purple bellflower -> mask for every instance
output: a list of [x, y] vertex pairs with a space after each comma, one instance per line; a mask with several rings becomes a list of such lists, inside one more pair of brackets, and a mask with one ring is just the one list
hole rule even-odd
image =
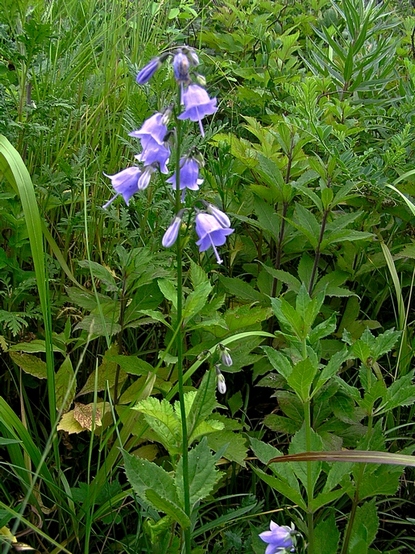
[[145, 121], [140, 129], [129, 133], [129, 136], [135, 137], [140, 139], [142, 147], [146, 148], [149, 139], [153, 139], [157, 144], [162, 145], [167, 134], [167, 127], [165, 123], [165, 114], [161, 113], [156, 113]]
[[130, 199], [139, 189], [139, 181], [142, 175], [140, 168], [136, 167], [130, 167], [119, 172], [113, 175], [105, 175], [111, 179], [112, 185], [116, 193], [103, 207], [105, 209], [121, 194], [128, 205]]
[[[189, 189], [194, 191], [198, 190], [200, 185], [203, 183], [203, 179], [199, 179], [199, 163], [193, 158], [189, 158], [185, 157], [180, 159], [180, 169], [179, 173], [180, 179], [180, 190]], [[176, 188], [176, 172], [165, 182], [171, 183], [175, 191]]]
[[189, 72], [189, 59], [187, 55], [180, 49], [175, 55], [172, 62], [173, 70], [175, 78], [178, 83], [187, 83], [190, 81]]
[[143, 85], [147, 83], [155, 73], [161, 64], [161, 60], [158, 57], [151, 60], [144, 68], [140, 70], [136, 78], [136, 82], [140, 85]]
[[225, 242], [227, 236], [231, 234], [234, 230], [230, 228], [224, 228], [217, 220], [214, 216], [206, 213], [198, 213], [196, 217], [196, 232], [200, 239], [196, 243], [199, 247], [200, 252], [207, 251], [211, 246], [216, 256], [218, 265], [222, 263], [221, 259], [216, 248], [218, 246], [222, 246]]
[[146, 166], [151, 165], [158, 164], [161, 173], [166, 174], [169, 172], [166, 164], [168, 163], [170, 155], [170, 151], [167, 145], [167, 143], [159, 144], [156, 140], [151, 137], [147, 137], [145, 145], [141, 154], [135, 156], [137, 160], [141, 162]]
[[189, 119], [192, 121], [198, 121], [202, 137], [204, 135], [204, 129], [201, 120], [207, 115], [211, 115], [217, 111], [216, 103], [218, 102], [216, 98], [211, 99], [205, 89], [195, 84], [191, 84], [183, 91], [182, 99], [185, 109], [177, 118], [183, 120]]
[[215, 217], [215, 218], [221, 225], [221, 226], [225, 228], [230, 227], [231, 224], [229, 219], [227, 215], [222, 211], [215, 206], [211, 204], [205, 202], [205, 203], [207, 207], [207, 212]]
[[288, 552], [295, 552], [295, 537], [292, 536], [295, 532], [293, 527], [285, 526], [280, 526], [271, 520], [270, 525], [270, 530], [259, 534], [260, 539], [268, 544], [264, 554], [284, 554]]

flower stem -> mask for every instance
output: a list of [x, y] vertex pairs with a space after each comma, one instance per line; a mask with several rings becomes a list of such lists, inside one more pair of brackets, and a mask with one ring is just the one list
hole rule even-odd
[[[184, 510], [190, 521], [191, 514], [188, 460], [188, 443], [187, 426], [184, 396], [183, 363], [183, 333], [182, 314], [183, 310], [182, 255], [182, 243], [180, 231], [176, 243], [177, 286], [177, 335], [176, 340], [178, 380], [178, 388], [182, 430], [182, 457]], [[178, 214], [182, 208], [180, 184], [180, 169], [182, 124], [181, 120], [176, 118], [176, 142], [175, 173], [176, 177], [175, 198], [175, 206], [176, 214]], [[184, 550], [185, 554], [191, 554], [191, 529], [189, 527], [184, 530]], [[177, 109], [180, 110], [181, 100], [181, 89], [179, 85], [178, 90]]]

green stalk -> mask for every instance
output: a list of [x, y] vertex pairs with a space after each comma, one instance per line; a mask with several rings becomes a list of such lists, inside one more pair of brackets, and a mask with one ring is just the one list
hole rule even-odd
[[[182, 430], [182, 451], [184, 510], [189, 519], [191, 515], [190, 500], [189, 473], [188, 468], [188, 445], [187, 426], [184, 396], [183, 361], [183, 331], [182, 314], [183, 310], [182, 265], [182, 244], [181, 237], [179, 232], [176, 244], [177, 286], [177, 333], [176, 338], [178, 381], [178, 388]], [[182, 206], [180, 184], [180, 161], [181, 155], [182, 121], [176, 118], [176, 151], [175, 168], [176, 176], [175, 205], [176, 215], [180, 212]], [[184, 544], [185, 548], [184, 553], [191, 554], [191, 528], [184, 529]], [[180, 110], [181, 100], [181, 89], [179, 85], [177, 99], [177, 106]]]
[[[314, 515], [311, 509], [311, 505], [313, 498], [313, 493], [312, 462], [307, 462], [307, 516], [308, 538], [308, 554], [314, 554]], [[305, 433], [306, 445], [306, 451], [308, 452], [312, 451], [311, 420], [311, 399], [309, 394], [308, 397], [303, 406], [304, 408]], [[303, 344], [303, 358], [306, 359], [307, 355], [307, 349], [306, 342], [304, 339]]]

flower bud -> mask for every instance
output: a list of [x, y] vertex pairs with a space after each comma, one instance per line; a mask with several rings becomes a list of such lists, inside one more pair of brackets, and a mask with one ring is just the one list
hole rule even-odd
[[221, 352], [220, 356], [221, 358], [221, 363], [226, 367], [230, 367], [233, 365], [233, 361], [230, 354], [230, 350], [223, 345], [219, 343], [219, 348]]
[[217, 388], [219, 393], [221, 394], [225, 394], [227, 389], [226, 384], [225, 378], [224, 377], [220, 370], [218, 363], [215, 367], [217, 378]]
[[174, 245], [177, 239], [179, 233], [182, 220], [180, 216], [176, 216], [172, 223], [166, 231], [163, 237], [162, 242], [163, 247], [168, 248]]

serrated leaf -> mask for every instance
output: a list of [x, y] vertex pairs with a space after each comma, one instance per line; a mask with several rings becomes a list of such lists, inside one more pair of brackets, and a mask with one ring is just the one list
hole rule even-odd
[[153, 397], [149, 397], [141, 401], [133, 408], [144, 414], [145, 419], [158, 438], [165, 448], [169, 451], [170, 455], [174, 455], [180, 453], [181, 441], [181, 426], [180, 421], [175, 413], [171, 404], [166, 399], [159, 400]]
[[[207, 497], [212, 491], [215, 485], [222, 475], [216, 468], [215, 459], [209, 448], [205, 437], [201, 442], [189, 451], [188, 456], [188, 472], [189, 482], [190, 504], [192, 509], [200, 501]], [[175, 480], [176, 482], [176, 487], [179, 492], [181, 503], [184, 504], [184, 498], [183, 493], [184, 489], [183, 476], [183, 459], [181, 458], [178, 462]]]
[[190, 521], [183, 509], [169, 499], [163, 496], [156, 491], [151, 488], [147, 488], [144, 494], [144, 498], [158, 510], [164, 513], [169, 516], [172, 520], [176, 522], [184, 529], [190, 527]]
[[[307, 443], [306, 436], [305, 425], [293, 436], [289, 449], [289, 454], [301, 453], [307, 451], [322, 451], [322, 438], [312, 429], [309, 430], [310, 444]], [[313, 489], [321, 473], [322, 463], [318, 462], [311, 464], [310, 474], [307, 469], [307, 464], [303, 462], [292, 462], [291, 464], [296, 475], [306, 489], [313, 494], [313, 491], [310, 491], [310, 484]]]
[[266, 296], [262, 294], [257, 291], [249, 284], [245, 282], [238, 278], [232, 278], [228, 277], [220, 276], [220, 281], [223, 286], [228, 293], [234, 296], [238, 299], [248, 302], [263, 302], [266, 300]]
[[[145, 459], [135, 457], [123, 450], [124, 463], [127, 477], [131, 485], [138, 496], [149, 501], [155, 509], [168, 513], [175, 520], [186, 526], [188, 523], [187, 519], [183, 517], [183, 506], [179, 499], [173, 477], [161, 467]], [[177, 511], [177, 516], [174, 516], [174, 507]]]
[[270, 203], [266, 202], [260, 198], [255, 197], [254, 204], [254, 209], [257, 216], [257, 220], [262, 230], [268, 232], [274, 240], [278, 240], [280, 224], [279, 218], [274, 208]]
[[291, 362], [285, 355], [271, 347], [267, 346], [261, 347], [265, 352], [271, 364], [275, 370], [287, 380], [292, 373], [293, 367]]
[[282, 326], [289, 332], [293, 333], [299, 337], [303, 336], [303, 323], [301, 318], [293, 306], [290, 305], [286, 300], [278, 298], [272, 298], [271, 303], [274, 313]]
[[318, 368], [312, 362], [310, 358], [307, 358], [295, 364], [291, 373], [287, 380], [287, 382], [296, 393], [302, 400], [304, 402], [308, 400], [310, 396], [311, 385], [318, 370]]
[[307, 508], [306, 504], [301, 493], [289, 486], [288, 484], [277, 477], [269, 475], [257, 468], [253, 467], [253, 471], [266, 483], [273, 489], [275, 490], [295, 504], [297, 504], [301, 509], [306, 510]]
[[337, 352], [331, 356], [327, 364], [321, 371], [315, 384], [313, 391], [313, 395], [315, 395], [327, 381], [335, 375], [336, 375], [343, 363], [350, 358], [350, 355], [347, 348], [343, 348], [342, 350]]
[[118, 355], [119, 354], [113, 355], [106, 353], [103, 360], [116, 365], [118, 364], [122, 370], [126, 373], [139, 376], [148, 374], [148, 373], [153, 371], [153, 366], [144, 360], [136, 356]]
[[337, 317], [334, 312], [328, 319], [319, 324], [310, 331], [309, 336], [309, 340], [311, 344], [313, 344], [325, 337], [331, 334], [336, 330], [337, 322]]
[[47, 379], [47, 372], [46, 363], [42, 360], [35, 356], [30, 355], [30, 354], [14, 352], [10, 352], [9, 354], [14, 363], [20, 367], [24, 372], [29, 374], [40, 379]]
[[114, 318], [115, 314], [111, 317], [107, 317], [102, 314], [97, 315], [93, 314], [89, 314], [80, 322], [75, 326], [75, 330], [83, 330], [87, 331], [90, 336], [95, 337], [104, 337], [114, 335], [120, 332], [121, 327]]
[[56, 402], [56, 406], [58, 411], [66, 412], [72, 404], [76, 393], [76, 382], [75, 375], [70, 358], [67, 356], [56, 374], [55, 380]]
[[415, 386], [412, 381], [414, 375], [414, 371], [411, 372], [393, 382], [391, 386], [387, 389], [386, 394], [382, 403], [375, 411], [375, 415], [379, 415], [385, 413], [399, 406], [406, 406], [413, 405], [415, 401]]
[[114, 276], [110, 270], [98, 263], [90, 260], [82, 260], [78, 262], [80, 267], [89, 269], [93, 277], [97, 279], [104, 284], [107, 291], [116, 292], [118, 289]]
[[115, 344], [108, 349], [103, 358], [102, 362], [95, 371], [90, 374], [85, 384], [77, 396], [79, 396], [93, 392], [100, 392], [107, 389], [108, 386], [111, 390], [114, 386], [115, 380], [118, 373], [118, 381], [120, 386], [124, 383], [127, 378], [127, 375], [121, 367], [117, 372], [117, 363], [110, 360], [119, 351]]
[[246, 440], [242, 435], [231, 432], [233, 431], [223, 430], [206, 436], [210, 448], [216, 452], [220, 450], [226, 446], [226, 448], [222, 455], [226, 459], [238, 463], [241, 467], [246, 467], [245, 458], [246, 460], [248, 448]]
[[316, 552], [327, 554], [337, 554], [340, 537], [340, 533], [336, 525], [334, 514], [330, 514], [327, 518], [317, 524], [314, 533], [314, 545], [316, 549]]
[[354, 523], [352, 529], [350, 540], [350, 553], [354, 554], [360, 550], [357, 550], [359, 544], [363, 544], [367, 551], [368, 548], [375, 538], [379, 527], [379, 518], [378, 518], [376, 505], [374, 500], [357, 507]]

